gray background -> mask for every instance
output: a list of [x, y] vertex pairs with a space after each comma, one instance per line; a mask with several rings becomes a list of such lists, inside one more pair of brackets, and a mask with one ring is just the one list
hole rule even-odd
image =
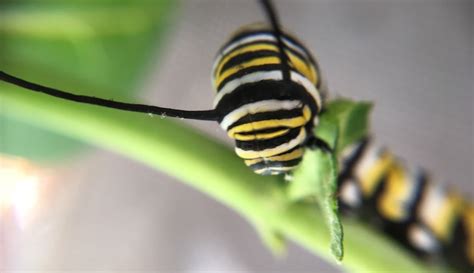
[[[309, 1], [276, 1], [283, 25], [297, 35], [317, 57], [328, 80], [331, 95], [374, 101], [372, 129], [379, 143], [385, 144], [413, 165], [421, 165], [433, 171], [437, 181], [458, 187], [472, 199], [474, 194], [473, 179], [473, 7], [472, 1], [355, 1], [345, 0]], [[66, 163], [54, 172], [58, 185], [43, 209], [27, 229], [10, 232], [12, 240], [19, 243], [10, 246], [8, 265], [11, 269], [62, 270], [108, 270], [178, 272], [228, 271], [239, 272], [341, 272], [296, 245], [290, 245], [287, 258], [275, 259], [261, 243], [253, 228], [239, 216], [217, 202], [165, 175], [108, 151], [98, 150], [88, 155]], [[210, 71], [214, 55], [231, 31], [246, 23], [262, 20], [262, 14], [254, 1], [183, 1], [179, 21], [172, 32], [154, 72], [146, 81], [143, 102], [187, 109], [208, 109], [212, 104], [213, 92], [210, 85]], [[231, 144], [216, 123], [189, 122], [194, 126]]]

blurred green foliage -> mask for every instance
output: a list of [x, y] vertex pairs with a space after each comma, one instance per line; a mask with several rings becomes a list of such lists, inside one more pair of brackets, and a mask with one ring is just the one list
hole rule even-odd
[[[113, 1], [31, 1], [0, 1], [0, 69], [31, 81], [76, 93], [127, 101], [133, 101], [141, 82], [147, 75], [150, 65], [155, 60], [165, 35], [171, 24], [172, 14], [176, 6], [174, 0], [142, 1], [131, 0]], [[17, 155], [37, 160], [56, 160], [61, 159], [83, 149], [85, 145], [71, 138], [16, 120], [14, 116], [7, 112], [0, 101], [0, 139], [0, 153]]]

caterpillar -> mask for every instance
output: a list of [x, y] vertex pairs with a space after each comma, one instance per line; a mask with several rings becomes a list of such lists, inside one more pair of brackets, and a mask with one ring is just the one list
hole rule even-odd
[[280, 56], [278, 40], [269, 27], [259, 24], [254, 24], [242, 28], [235, 33], [219, 52], [213, 67], [212, 80], [216, 93], [214, 104], [216, 110], [221, 113], [225, 113], [218, 121], [229, 137], [235, 140], [236, 145], [235, 150], [238, 156], [244, 159], [245, 164], [257, 173], [265, 175], [270, 174], [274, 175], [288, 172], [295, 168], [300, 162], [309, 139], [313, 137], [313, 129], [317, 124], [318, 120], [317, 115], [323, 106], [320, 92], [321, 82], [317, 64], [307, 49], [295, 38], [285, 33], [280, 34], [284, 52], [288, 59], [288, 71], [285, 71]]
[[410, 168], [386, 148], [376, 146], [370, 140], [366, 139], [345, 149], [340, 158], [341, 171], [338, 180], [340, 206], [342, 213], [356, 215], [376, 225], [385, 233], [401, 244], [414, 254], [424, 259], [441, 260], [452, 267], [465, 272], [474, 268], [474, 205], [463, 199], [460, 194], [444, 187], [439, 183], [434, 183], [427, 173], [421, 169]]
[[[0, 80], [63, 99], [116, 109], [190, 119], [216, 121], [236, 143], [235, 151], [254, 172], [264, 175], [275, 175], [287, 173], [297, 167], [303, 156], [306, 148], [315, 144], [322, 145], [313, 132], [318, 123], [318, 115], [324, 107], [325, 87], [318, 64], [309, 51], [298, 39], [281, 29], [276, 15], [269, 1], [261, 1], [270, 23], [269, 25], [257, 24], [246, 26], [237, 31], [219, 51], [212, 72], [212, 81], [216, 94], [213, 110], [189, 111], [148, 105], [119, 102], [87, 96], [78, 95], [29, 82], [0, 71]], [[433, 183], [424, 172], [409, 169], [389, 151], [376, 147], [366, 140], [350, 147], [340, 159], [341, 171], [339, 179], [339, 198], [342, 212], [355, 214], [374, 222], [387, 234], [398, 241], [415, 254], [427, 258], [445, 257], [447, 263], [463, 270], [474, 267], [474, 208], [456, 194]]]
[[245, 27], [238, 31], [220, 51], [214, 66], [213, 79], [216, 94], [213, 110], [189, 111], [148, 105], [119, 102], [93, 97], [74, 94], [32, 83], [0, 71], [0, 80], [35, 91], [72, 101], [128, 111], [138, 112], [187, 119], [218, 121], [229, 137], [235, 139], [236, 145], [235, 151], [255, 173], [266, 175], [275, 175], [287, 173], [296, 167], [301, 160], [305, 147], [309, 145], [314, 147], [325, 144], [314, 137], [313, 128], [318, 121], [317, 116], [322, 107], [321, 95], [318, 89], [321, 85], [317, 64], [307, 49], [293, 37], [283, 33], [279, 25], [278, 19], [270, 1], [262, 0], [261, 4], [270, 24], [269, 26], [255, 26]]

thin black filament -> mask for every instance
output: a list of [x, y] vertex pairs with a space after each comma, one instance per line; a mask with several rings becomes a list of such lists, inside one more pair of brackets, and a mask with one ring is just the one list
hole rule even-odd
[[80, 103], [88, 104], [127, 111], [144, 113], [164, 116], [168, 117], [188, 119], [216, 121], [220, 118], [218, 114], [215, 110], [202, 110], [192, 111], [167, 108], [149, 105], [127, 103], [110, 100], [89, 96], [79, 95], [44, 86], [24, 80], [8, 74], [0, 70], [0, 80], [36, 92], [42, 93], [59, 98]]
[[289, 59], [284, 49], [285, 47], [282, 38], [283, 35], [280, 26], [275, 10], [270, 0], [262, 0], [260, 1], [273, 29], [274, 34], [277, 40], [277, 45], [279, 49], [280, 58], [282, 63], [282, 67], [283, 79], [290, 80], [290, 69], [288, 63], [289, 63]]

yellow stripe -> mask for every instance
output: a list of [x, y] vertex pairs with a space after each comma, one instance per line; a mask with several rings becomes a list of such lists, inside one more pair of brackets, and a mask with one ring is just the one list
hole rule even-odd
[[306, 138], [306, 132], [304, 127], [301, 127], [300, 131], [297, 137], [287, 142], [281, 144], [281, 145], [263, 150], [258, 151], [250, 150], [243, 150], [235, 146], [235, 151], [240, 158], [247, 159], [251, 159], [266, 158], [277, 155], [281, 154], [293, 148], [302, 143]]
[[249, 132], [260, 130], [281, 127], [294, 128], [302, 126], [306, 124], [311, 118], [312, 113], [309, 107], [305, 105], [303, 108], [302, 113], [304, 115], [293, 118], [287, 119], [277, 119], [265, 120], [247, 123], [234, 127], [227, 132], [229, 137], [240, 140], [241, 139], [237, 138], [243, 136], [238, 133]]
[[314, 66], [310, 63], [303, 60], [296, 55], [287, 50], [286, 51], [286, 52], [289, 57], [290, 61], [294, 66], [298, 72], [302, 74], [315, 85], [317, 84], [318, 79]]
[[255, 159], [248, 159], [244, 160], [245, 164], [248, 166], [253, 165], [259, 163], [263, 161], [263, 158], [257, 158]]
[[227, 61], [236, 56], [245, 53], [254, 51], [267, 50], [278, 52], [278, 47], [274, 45], [269, 44], [265, 44], [261, 43], [263, 44], [255, 44], [243, 47], [236, 50], [232, 51], [229, 53], [219, 61], [219, 64], [214, 72], [214, 76], [220, 75], [222, 68]]
[[380, 211], [383, 216], [393, 221], [402, 220], [408, 217], [408, 208], [404, 206], [405, 203], [410, 194], [413, 181], [408, 178], [406, 173], [404, 169], [398, 164], [394, 164], [388, 173], [385, 189], [378, 202], [378, 206]]
[[228, 136], [235, 139], [235, 134], [246, 132], [252, 132], [252, 131], [268, 129], [280, 127], [295, 128], [300, 127], [306, 124], [307, 120], [306, 121], [304, 117], [300, 116], [295, 118], [285, 119], [279, 119], [265, 120], [254, 122], [239, 125], [229, 130], [228, 131]]
[[263, 58], [259, 58], [246, 62], [237, 65], [230, 68], [223, 73], [221, 74], [215, 79], [214, 86], [218, 87], [221, 83], [223, 81], [230, 76], [244, 69], [255, 66], [264, 65], [275, 64], [279, 64], [281, 60], [277, 57], [265, 57]]
[[458, 216], [459, 211], [462, 205], [462, 199], [458, 196], [454, 194], [450, 193], [444, 198], [443, 203], [440, 207], [436, 212], [437, 217], [432, 219], [434, 220], [432, 222], [427, 224], [433, 231], [437, 237], [445, 241], [449, 241], [451, 235], [454, 227], [455, 221]]
[[[288, 153], [281, 155], [274, 156], [266, 158], [264, 159], [267, 161], [288, 161], [292, 160], [297, 159], [303, 156], [304, 149], [300, 148], [295, 150], [290, 153]], [[264, 158], [259, 158], [255, 159], [249, 159], [245, 160], [245, 164], [248, 166], [259, 163], [264, 160], [262, 159]]]
[[269, 160], [274, 161], [288, 161], [292, 160], [297, 159], [303, 156], [303, 154], [304, 150], [300, 148], [295, 150], [290, 153], [288, 153], [281, 155], [273, 156], [269, 158]]
[[464, 222], [465, 227], [467, 230], [467, 235], [466, 233], [467, 238], [466, 243], [466, 253], [471, 265], [474, 265], [474, 206], [472, 205], [467, 205], [465, 208], [463, 215]]
[[289, 130], [290, 129], [284, 129], [275, 132], [269, 133], [254, 134], [250, 135], [246, 135], [238, 134], [239, 133], [234, 134], [234, 138], [237, 140], [243, 141], [260, 140], [270, 139], [276, 137], [286, 134]]
[[393, 162], [393, 156], [388, 152], [383, 152], [383, 154], [377, 159], [375, 163], [366, 170], [360, 178], [361, 186], [363, 194], [367, 197], [373, 194], [376, 187], [381, 181], [382, 176], [384, 175], [390, 166]]
[[[256, 44], [252, 45], [249, 45], [233, 51], [228, 54], [220, 60], [218, 65], [214, 72], [215, 82], [215, 86], [218, 86], [223, 79], [236, 72], [241, 69], [237, 69], [242, 65], [238, 65], [235, 67], [237, 70], [232, 73], [222, 74], [222, 69], [225, 64], [232, 58], [238, 55], [243, 54], [254, 51], [267, 50], [277, 52], [279, 51], [278, 47], [274, 45], [264, 44]], [[293, 64], [297, 71], [304, 75], [307, 78], [315, 85], [317, 84], [319, 78], [316, 71], [314, 66], [310, 62], [305, 60], [294, 54], [290, 50], [285, 50], [286, 53], [290, 60], [290, 65]], [[273, 57], [278, 59], [279, 61], [274, 63], [280, 63], [279, 57]], [[268, 64], [273, 64], [273, 62], [269, 62]]]
[[305, 105], [303, 108], [303, 115], [304, 119], [308, 122], [311, 119], [312, 113], [309, 107]]

